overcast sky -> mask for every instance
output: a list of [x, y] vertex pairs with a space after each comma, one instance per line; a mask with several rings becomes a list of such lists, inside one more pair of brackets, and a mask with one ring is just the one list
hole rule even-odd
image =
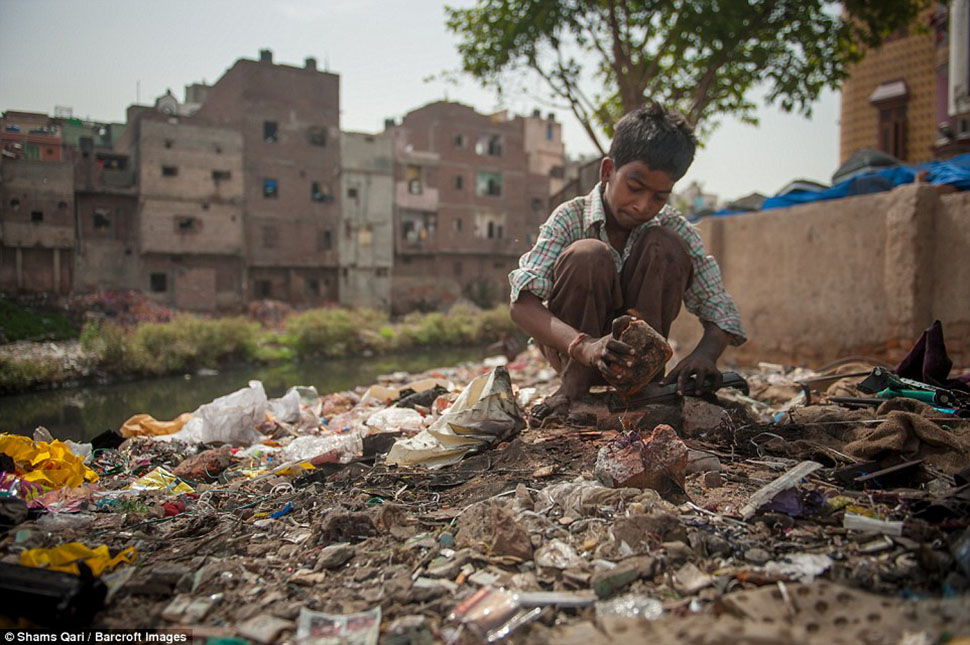
[[[379, 132], [386, 117], [397, 117], [429, 102], [445, 98], [467, 104], [485, 113], [504, 108], [528, 115], [537, 103], [520, 97], [499, 104], [496, 94], [468, 80], [457, 85], [427, 78], [459, 65], [454, 39], [445, 29], [442, 2], [431, 0], [0, 0], [0, 110], [26, 110], [53, 114], [55, 106], [70, 106], [75, 116], [104, 121], [123, 121], [126, 107], [134, 102], [151, 103], [169, 87], [182, 101], [186, 84], [201, 81], [213, 83], [240, 57], [256, 59], [261, 48], [272, 49], [275, 62], [302, 66], [307, 55], [341, 77], [341, 127], [345, 130]], [[693, 181], [728, 201], [754, 191], [772, 195], [795, 177], [828, 183], [838, 164], [838, 95], [827, 92], [815, 107], [812, 121], [771, 108], [761, 108], [759, 128], [727, 119], [707, 141], [678, 190]], [[591, 152], [595, 149], [568, 111], [557, 111], [569, 156]], [[452, 0], [451, 4], [469, 5], [471, 0]]]

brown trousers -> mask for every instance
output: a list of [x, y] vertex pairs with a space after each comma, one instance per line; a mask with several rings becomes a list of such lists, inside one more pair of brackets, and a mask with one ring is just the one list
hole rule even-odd
[[[626, 313], [632, 313], [649, 324], [666, 338], [672, 323], [679, 313], [685, 292], [693, 277], [693, 269], [686, 243], [678, 234], [661, 227], [649, 227], [633, 247], [621, 271], [617, 274], [612, 254], [607, 244], [597, 239], [584, 239], [573, 243], [562, 252], [554, 265], [552, 290], [547, 306], [552, 313], [565, 322], [595, 339], [610, 333], [613, 319]], [[540, 349], [555, 370], [561, 374], [568, 359], [553, 348], [539, 345]]]

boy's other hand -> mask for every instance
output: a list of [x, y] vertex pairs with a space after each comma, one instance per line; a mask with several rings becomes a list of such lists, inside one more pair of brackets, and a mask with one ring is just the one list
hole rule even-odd
[[722, 381], [722, 376], [716, 365], [716, 361], [703, 354], [695, 352], [684, 358], [663, 380], [661, 384], [665, 385], [675, 382], [677, 383], [677, 391], [679, 395], [684, 395], [689, 381], [693, 377], [694, 388], [688, 394], [697, 395], [707, 392], [713, 392], [720, 388]]
[[584, 365], [595, 368], [605, 377], [621, 383], [629, 382], [633, 375], [632, 369], [635, 359], [633, 348], [610, 335], [607, 335], [597, 339], [588, 339], [577, 347], [575, 353], [575, 358]]

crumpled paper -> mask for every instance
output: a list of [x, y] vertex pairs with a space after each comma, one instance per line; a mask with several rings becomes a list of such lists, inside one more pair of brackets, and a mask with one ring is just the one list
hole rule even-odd
[[0, 439], [0, 452], [7, 454], [14, 460], [16, 470], [15, 474], [24, 481], [52, 488], [75, 487], [86, 481], [93, 482], [98, 481], [98, 475], [83, 464], [83, 460], [72, 453], [66, 444], [58, 440], [50, 442], [34, 440], [24, 436], [7, 434], [1, 434]]
[[92, 549], [78, 542], [71, 542], [49, 549], [33, 549], [22, 552], [20, 556], [20, 565], [81, 575], [77, 562], [84, 562], [94, 576], [99, 577], [104, 571], [112, 569], [121, 563], [132, 564], [137, 556], [137, 550], [133, 547], [127, 547], [112, 558], [106, 545], [102, 545]]
[[510, 375], [506, 367], [501, 366], [474, 379], [447, 411], [429, 427], [413, 437], [400, 439], [391, 448], [386, 459], [387, 464], [436, 468], [456, 463], [465, 455], [473, 450], [489, 446], [505, 439], [523, 428], [525, 423], [512, 391]]

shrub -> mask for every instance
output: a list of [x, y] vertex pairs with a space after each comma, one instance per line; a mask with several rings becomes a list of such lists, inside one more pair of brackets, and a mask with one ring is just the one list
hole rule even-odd
[[128, 340], [125, 331], [119, 326], [107, 321], [89, 321], [83, 326], [80, 336], [80, 342], [82, 349], [93, 357], [96, 364], [103, 369], [117, 370], [123, 367], [125, 358], [128, 353], [127, 344]]
[[5, 298], [0, 298], [0, 338], [5, 338], [7, 343], [22, 340], [40, 341], [45, 340], [63, 340], [77, 337], [78, 331], [72, 322], [63, 314], [46, 311], [36, 311], [18, 305]]
[[209, 367], [228, 360], [252, 358], [256, 355], [258, 324], [239, 318], [229, 318], [214, 320], [204, 320], [191, 316], [181, 316], [167, 323], [150, 323], [139, 326], [132, 335], [129, 347], [132, 366], [138, 371], [157, 375], [185, 371], [191, 371], [201, 367]]
[[360, 348], [360, 343], [356, 334], [355, 322], [348, 310], [334, 308], [310, 310], [292, 317], [287, 321], [287, 329], [293, 335], [297, 353], [302, 356], [311, 356], [318, 355], [332, 357], [347, 355]]
[[60, 370], [56, 361], [51, 359], [32, 359], [20, 360], [0, 357], [0, 393], [11, 393], [20, 392], [42, 383], [48, 383], [60, 380]]

